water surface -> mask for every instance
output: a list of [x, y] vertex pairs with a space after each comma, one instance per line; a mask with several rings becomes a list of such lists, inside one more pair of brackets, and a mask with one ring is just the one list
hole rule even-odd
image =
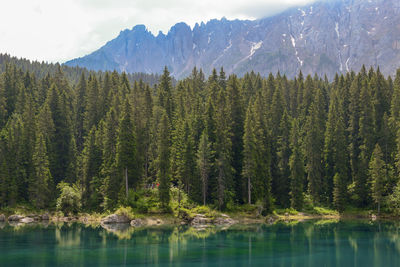
[[361, 266], [400, 266], [400, 224], [393, 222], [378, 223], [345, 221], [346, 222], [326, 221], [325, 222], [279, 223], [272, 225], [233, 226], [227, 229], [213, 228], [203, 231], [185, 227], [164, 227], [142, 228], [123, 227], [116, 231], [108, 231], [99, 226], [87, 226], [76, 224], [11, 226], [7, 224], [0, 224], [0, 266], [148, 266], [222, 266], [226, 267], [237, 266]]

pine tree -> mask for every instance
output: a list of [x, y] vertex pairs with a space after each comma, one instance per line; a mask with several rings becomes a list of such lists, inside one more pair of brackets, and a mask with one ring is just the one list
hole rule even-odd
[[292, 155], [290, 156], [290, 160], [289, 164], [290, 166], [291, 190], [290, 195], [291, 193], [291, 207], [297, 210], [301, 210], [303, 206], [303, 188], [305, 172], [304, 169], [304, 162], [299, 141], [299, 124], [298, 120], [294, 120], [292, 129], [291, 138], [291, 143]]
[[217, 182], [217, 193], [216, 197], [218, 206], [220, 210], [225, 208], [226, 205], [229, 200], [228, 197], [232, 191], [233, 178], [234, 171], [232, 165], [232, 130], [231, 111], [227, 101], [226, 93], [222, 90], [219, 90], [215, 105], [216, 109], [215, 118], [216, 127], [215, 132], [216, 139], [215, 140], [216, 162], [215, 162]]
[[244, 141], [243, 162], [243, 175], [247, 180], [247, 194], [248, 204], [252, 204], [252, 190], [253, 186], [251, 185], [256, 181], [252, 180], [255, 179], [255, 171], [256, 166], [255, 157], [256, 146], [254, 138], [254, 131], [253, 127], [254, 123], [254, 119], [252, 109], [250, 104], [246, 113], [246, 119], [245, 121], [243, 143]]
[[47, 155], [47, 150], [46, 146], [45, 137], [40, 132], [37, 136], [36, 141], [34, 153], [32, 159], [35, 171], [35, 176], [31, 178], [30, 184], [29, 186], [30, 200], [37, 209], [48, 207], [49, 202], [50, 189], [51, 187], [49, 186], [52, 181], [52, 179], [49, 167], [49, 161]]
[[86, 208], [97, 210], [101, 203], [101, 189], [100, 170], [102, 162], [102, 152], [97, 140], [96, 136], [97, 132], [94, 126], [89, 133], [85, 140], [84, 147], [80, 159], [82, 163], [80, 172], [81, 176], [81, 183], [83, 191], [82, 197], [83, 201], [83, 206]]
[[[349, 163], [347, 150], [348, 146], [346, 136], [346, 130], [343, 107], [342, 103], [337, 91], [333, 91], [331, 97], [329, 109], [327, 125], [325, 134], [324, 157], [326, 169], [325, 167], [326, 176], [324, 183], [324, 192], [328, 200], [340, 203], [346, 203], [347, 187], [349, 171], [348, 167]], [[333, 191], [338, 193], [337, 197], [343, 198], [339, 202], [334, 200]], [[342, 184], [335, 184], [334, 177], [339, 172], [337, 183], [338, 181]]]
[[373, 112], [372, 101], [369, 88], [366, 80], [364, 79], [362, 83], [360, 100], [361, 106], [361, 112], [359, 122], [359, 137], [361, 141], [359, 159], [358, 158], [359, 170], [359, 174], [356, 178], [355, 183], [355, 192], [359, 201], [358, 205], [362, 207], [368, 206], [370, 202], [370, 189], [367, 182], [368, 180], [368, 167], [371, 156], [374, 148], [373, 145], [376, 142], [375, 137], [375, 129], [373, 119]]
[[158, 156], [157, 157], [157, 168], [158, 166], [157, 176], [159, 180], [159, 199], [163, 208], [168, 210], [170, 198], [170, 158], [169, 160], [170, 153], [169, 149], [170, 143], [170, 129], [168, 117], [166, 112], [164, 112], [161, 119], [158, 129], [158, 136], [157, 140], [158, 144], [157, 151]]
[[202, 184], [202, 195], [203, 205], [206, 205], [207, 196], [208, 192], [208, 182], [210, 174], [212, 155], [211, 146], [208, 139], [208, 135], [206, 131], [203, 131], [202, 135], [200, 139], [199, 147], [197, 153], [197, 167], [200, 173], [201, 180]]
[[234, 174], [233, 179], [236, 198], [236, 202], [241, 203], [243, 202], [243, 194], [244, 188], [242, 176], [243, 149], [243, 136], [244, 132], [243, 128], [244, 112], [243, 107], [242, 100], [239, 93], [239, 83], [238, 79], [235, 75], [231, 75], [228, 80], [227, 86], [227, 90], [232, 119], [232, 135], [231, 139], [232, 145], [232, 166], [234, 170]]
[[129, 185], [134, 188], [136, 188], [138, 181], [138, 177], [136, 177], [135, 161], [136, 151], [136, 144], [135, 140], [133, 124], [130, 116], [131, 108], [127, 99], [125, 102], [124, 114], [123, 112], [122, 118], [119, 124], [119, 129], [118, 134], [116, 155], [117, 159], [117, 165], [119, 169], [123, 174], [125, 182], [125, 187], [126, 197], [128, 197], [128, 193]]
[[104, 122], [102, 126], [103, 135], [102, 139], [103, 139], [102, 149], [103, 153], [103, 162], [101, 168], [101, 174], [103, 181], [102, 189], [103, 201], [102, 205], [107, 209], [113, 208], [118, 202], [120, 189], [122, 184], [121, 175], [118, 171], [116, 159], [117, 142], [118, 132], [118, 119], [113, 106], [107, 114]]
[[383, 156], [382, 151], [378, 143], [373, 152], [369, 166], [369, 172], [371, 187], [371, 195], [373, 200], [377, 206], [378, 211], [378, 215], [380, 214], [380, 210], [385, 194], [385, 187], [387, 180], [387, 171], [385, 162], [383, 160]]
[[49, 158], [50, 166], [51, 173], [54, 180], [54, 184], [57, 184], [61, 181], [65, 179], [70, 162], [69, 155], [70, 157], [70, 150], [71, 133], [69, 125], [68, 112], [67, 108], [64, 104], [61, 96], [59, 92], [57, 87], [53, 84], [48, 94], [47, 100], [46, 100], [50, 110], [51, 110], [52, 120], [54, 124], [54, 133], [50, 142], [51, 145], [48, 150], [49, 154]]
[[280, 124], [281, 134], [278, 139], [277, 147], [278, 147], [277, 153], [278, 159], [278, 165], [280, 177], [279, 183], [279, 191], [283, 194], [281, 197], [281, 205], [284, 207], [290, 207], [290, 190], [291, 192], [290, 183], [290, 163], [289, 165], [291, 152], [290, 142], [291, 124], [291, 120], [286, 110], [285, 110], [282, 117]]
[[165, 67], [163, 73], [163, 74], [160, 78], [160, 83], [158, 87], [158, 105], [164, 108], [170, 121], [171, 121], [174, 113], [173, 99], [172, 96], [172, 86], [170, 74], [167, 67]]
[[76, 90], [76, 101], [75, 106], [76, 114], [75, 118], [76, 128], [76, 139], [78, 151], [82, 151], [83, 148], [84, 138], [87, 133], [85, 133], [84, 124], [84, 115], [86, 111], [86, 104], [85, 102], [86, 98], [87, 82], [84, 73], [82, 73], [78, 84], [75, 90]]
[[306, 127], [305, 146], [305, 151], [306, 165], [308, 184], [308, 190], [314, 202], [319, 204], [322, 200], [321, 198], [323, 191], [323, 181], [324, 173], [323, 158], [322, 158], [324, 146], [324, 137], [326, 120], [325, 109], [325, 104], [321, 90], [318, 88], [310, 108], [310, 113], [307, 119]]
[[99, 109], [101, 108], [99, 105], [99, 84], [96, 77], [93, 75], [91, 75], [88, 80], [86, 97], [85, 99], [84, 114], [83, 127], [84, 133], [88, 133], [92, 128], [92, 127], [97, 125], [100, 119], [99, 113]]

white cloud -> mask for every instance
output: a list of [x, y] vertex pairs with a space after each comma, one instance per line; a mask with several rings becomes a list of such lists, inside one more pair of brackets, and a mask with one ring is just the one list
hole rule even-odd
[[108, 41], [116, 37], [121, 30], [132, 27], [138, 24], [145, 24], [155, 35], [160, 30], [166, 33], [173, 24], [184, 21], [193, 27], [196, 22], [207, 21], [214, 18], [225, 17], [229, 19], [255, 19], [271, 15], [291, 6], [306, 4], [314, 0], [263, 0], [232, 0], [228, 1], [216, 0], [188, 1], [184, 0], [50, 0], [9, 0], [2, 4], [2, 13], [0, 17], [0, 53], [8, 53], [12, 55], [40, 61], [61, 62], [90, 53], [103, 45]]

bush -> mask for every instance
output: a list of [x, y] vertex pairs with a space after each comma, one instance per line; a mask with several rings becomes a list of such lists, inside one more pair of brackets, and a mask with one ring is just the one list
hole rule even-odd
[[160, 213], [159, 204], [158, 191], [157, 187], [153, 189], [142, 189], [135, 191], [131, 189], [129, 192], [127, 202], [122, 204], [130, 207], [137, 213], [143, 214], [146, 213]]
[[59, 198], [57, 200], [57, 210], [62, 212], [65, 214], [72, 214], [76, 215], [81, 209], [82, 192], [79, 187], [75, 184], [71, 186], [68, 183], [62, 182], [57, 185], [57, 189], [59, 189], [61, 193], [60, 194]]
[[118, 208], [115, 212], [115, 214], [119, 215], [124, 216], [132, 220], [135, 216], [133, 211], [131, 207], [128, 207], [122, 206]]

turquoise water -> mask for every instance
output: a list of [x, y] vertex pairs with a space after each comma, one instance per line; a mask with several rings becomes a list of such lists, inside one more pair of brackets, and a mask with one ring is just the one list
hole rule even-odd
[[294, 224], [279, 223], [271, 226], [260, 225], [244, 226], [234, 226], [228, 229], [214, 228], [204, 231], [199, 231], [192, 228], [180, 227], [126, 228], [111, 232], [97, 226], [90, 227], [78, 224], [13, 226], [0, 224], [0, 266], [172, 266], [222, 266], [226, 267], [237, 266], [358, 266], [362, 267], [369, 266], [400, 266], [400, 223], [340, 222], [306, 222]]

